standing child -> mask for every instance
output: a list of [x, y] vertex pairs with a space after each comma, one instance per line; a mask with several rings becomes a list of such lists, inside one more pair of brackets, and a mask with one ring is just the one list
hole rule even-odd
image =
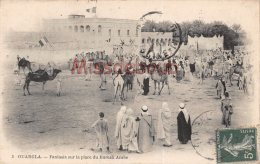
[[217, 83], [216, 86], [217, 92], [217, 96], [220, 96], [220, 100], [221, 98], [224, 94], [224, 92], [222, 91], [224, 91], [222, 82], [222, 78], [220, 78]]
[[60, 96], [61, 84], [61, 78], [59, 73], [57, 76], [58, 79], [57, 84], [57, 96]]
[[102, 148], [106, 148], [108, 153], [110, 153], [109, 147], [108, 134], [107, 136], [108, 131], [108, 127], [107, 122], [104, 118], [104, 113], [102, 112], [99, 113], [100, 119], [99, 119], [92, 125], [92, 129], [93, 127], [95, 131], [97, 136], [96, 139], [96, 146], [99, 150], [100, 151], [105, 150]]

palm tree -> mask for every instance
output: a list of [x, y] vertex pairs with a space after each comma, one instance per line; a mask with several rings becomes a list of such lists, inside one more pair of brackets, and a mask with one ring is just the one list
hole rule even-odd
[[141, 30], [143, 32], [153, 32], [155, 28], [156, 30], [157, 28], [157, 23], [155, 21], [151, 20], [147, 20], [144, 24], [144, 25]]
[[242, 28], [240, 24], [234, 24], [230, 27], [237, 33], [240, 33], [242, 30]]
[[203, 32], [203, 28], [205, 24], [203, 21], [199, 20], [194, 20], [191, 25], [191, 30], [195, 35], [200, 36], [201, 36], [202, 32]]
[[182, 34], [182, 38], [183, 42], [187, 42], [188, 40], [188, 36], [191, 32], [191, 22], [187, 21], [188, 22], [182, 22], [180, 26], [181, 26]]

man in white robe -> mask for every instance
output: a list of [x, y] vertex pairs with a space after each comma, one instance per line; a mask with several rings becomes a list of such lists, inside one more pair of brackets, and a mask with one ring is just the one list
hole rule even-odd
[[168, 147], [172, 146], [170, 138], [170, 133], [171, 123], [170, 119], [171, 115], [171, 112], [166, 101], [162, 105], [162, 109], [159, 110], [158, 119], [158, 129], [157, 138], [160, 139], [164, 140], [165, 143], [162, 145]]
[[116, 139], [117, 137], [117, 142], [118, 148], [119, 150], [123, 150], [122, 146], [122, 142], [121, 129], [122, 120], [124, 115], [125, 115], [126, 111], [126, 106], [122, 106], [120, 110], [117, 114], [117, 120], [115, 134]]
[[121, 132], [122, 146], [123, 150], [128, 150], [128, 152], [135, 152], [140, 153], [139, 148], [138, 150], [137, 137], [137, 133], [138, 131], [136, 121], [132, 114], [133, 114], [133, 110], [130, 108], [128, 108], [126, 112], [126, 115], [123, 116], [123, 118], [121, 126]]
[[152, 147], [155, 137], [155, 133], [154, 124], [153, 120], [152, 115], [151, 115], [147, 112], [148, 110], [147, 106], [143, 106], [142, 109], [141, 117], [139, 121], [138, 134], [138, 139], [137, 137], [138, 142], [138, 146], [140, 151], [144, 152], [148, 152], [152, 151]]

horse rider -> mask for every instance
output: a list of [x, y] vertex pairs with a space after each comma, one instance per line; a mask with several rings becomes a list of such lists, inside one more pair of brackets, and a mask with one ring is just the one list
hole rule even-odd
[[49, 63], [51, 62], [48, 62], [45, 68], [43, 73], [47, 72], [48, 75], [51, 76], [53, 75], [53, 66]]

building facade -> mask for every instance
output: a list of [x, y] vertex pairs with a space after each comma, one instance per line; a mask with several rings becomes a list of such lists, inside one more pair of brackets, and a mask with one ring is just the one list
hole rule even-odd
[[202, 37], [204, 36], [198, 37], [192, 37], [188, 36], [188, 45], [187, 43], [188, 48], [192, 49], [201, 50], [220, 49], [219, 48], [223, 49], [224, 45], [224, 36], [218, 37], [217, 36], [211, 37]]
[[86, 18], [78, 16], [70, 15], [68, 19], [52, 19], [44, 20], [43, 27], [42, 31], [46, 33], [51, 33], [54, 35], [60, 35], [56, 37], [56, 41], [64, 42], [72, 49], [81, 49], [81, 50], [85, 49], [91, 51], [99, 51], [106, 50], [107, 54], [111, 54], [113, 50], [113, 46], [120, 45], [128, 46], [133, 45], [131, 46], [136, 46], [140, 45], [141, 39], [141, 33], [140, 22], [137, 20], [117, 19], [105, 18]]
[[110, 54], [113, 53], [113, 46], [125, 45], [125, 47], [132, 46], [136, 47], [140, 46], [141, 40], [141, 29], [139, 20], [116, 19], [106, 18], [87, 18], [83, 15], [69, 15], [67, 19], [47, 19], [43, 20], [42, 27], [38, 32], [11, 32], [7, 38], [6, 36], [6, 41], [9, 45], [10, 48], [20, 48], [25, 49], [39, 47], [39, 41], [42, 37], [46, 37], [50, 43], [50, 45], [43, 46], [41, 50], [51, 50], [55, 51], [64, 50], [75, 50], [88, 52], [102, 51], [106, 51], [106, 54]]

